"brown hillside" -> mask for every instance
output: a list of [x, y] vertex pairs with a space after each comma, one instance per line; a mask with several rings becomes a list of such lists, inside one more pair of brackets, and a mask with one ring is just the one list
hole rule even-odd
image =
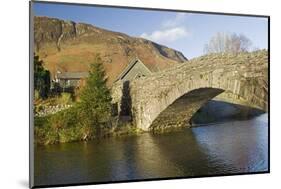
[[99, 54], [104, 62], [104, 66], [108, 76], [108, 81], [110, 85], [129, 63], [131, 59], [137, 57], [153, 72], [165, 69], [179, 63], [187, 62], [187, 60], [181, 52], [172, 49], [158, 44], [151, 41], [140, 38], [131, 37], [125, 34], [110, 31], [87, 24], [65, 21], [53, 18], [43, 17], [34, 17], [34, 43], [35, 51], [45, 63], [45, 67], [50, 70], [53, 76], [56, 70], [72, 72], [84, 71], [88, 71], [89, 65], [97, 54]]

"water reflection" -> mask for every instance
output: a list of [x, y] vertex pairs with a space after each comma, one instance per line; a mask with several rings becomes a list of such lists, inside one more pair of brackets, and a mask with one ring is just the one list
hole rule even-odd
[[268, 130], [266, 119], [267, 121], [267, 113], [260, 116], [251, 120], [245, 121], [236, 121], [229, 123], [225, 123], [202, 127], [193, 128], [192, 131], [195, 135], [199, 146], [200, 145], [208, 155], [209, 159], [213, 161], [212, 165], [226, 165], [222, 171], [222, 173], [226, 173], [230, 172], [235, 173], [253, 171], [259, 170], [260, 171], [267, 171], [268, 159]]
[[35, 150], [35, 185], [97, 182], [127, 180], [156, 178], [210, 175], [228, 173], [241, 173], [248, 172], [267, 171], [268, 159], [268, 130], [267, 113], [254, 119], [246, 121], [237, 121], [226, 123], [186, 129], [180, 132], [169, 133], [161, 135], [153, 135], [148, 133], [138, 136], [134, 136], [118, 138], [113, 138], [97, 141], [73, 143], [45, 146], [38, 146]]

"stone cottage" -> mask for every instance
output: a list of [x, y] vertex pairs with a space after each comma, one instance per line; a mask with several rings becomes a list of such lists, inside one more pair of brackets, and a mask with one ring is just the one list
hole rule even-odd
[[60, 86], [63, 90], [63, 91], [68, 89], [72, 89], [78, 86], [80, 81], [83, 79], [87, 78], [89, 73], [87, 72], [60, 72], [58, 71], [55, 77], [55, 82], [59, 84], [59, 88]]

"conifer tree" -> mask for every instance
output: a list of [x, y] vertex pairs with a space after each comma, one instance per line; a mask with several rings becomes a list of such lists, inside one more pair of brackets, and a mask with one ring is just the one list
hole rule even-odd
[[80, 107], [83, 114], [85, 115], [89, 122], [87, 123], [92, 125], [107, 121], [110, 116], [111, 110], [111, 97], [110, 92], [106, 85], [107, 80], [106, 77], [105, 71], [100, 56], [96, 56], [96, 57], [90, 68], [89, 75], [86, 81], [86, 85], [84, 87], [81, 92], [80, 99]]
[[48, 70], [44, 69], [43, 65], [43, 61], [39, 59], [39, 56], [35, 55], [34, 56], [34, 89], [38, 91], [41, 98], [47, 98], [50, 88], [50, 73]]

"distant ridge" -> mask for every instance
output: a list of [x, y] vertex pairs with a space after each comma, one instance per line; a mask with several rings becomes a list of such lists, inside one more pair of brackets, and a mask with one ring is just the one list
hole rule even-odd
[[110, 85], [130, 62], [133, 58], [137, 57], [153, 72], [159, 71], [168, 68], [177, 64], [186, 62], [187, 58], [180, 52], [162, 45], [153, 42], [142, 38], [131, 37], [125, 34], [119, 32], [115, 32], [93, 26], [93, 25], [81, 23], [76, 23], [72, 21], [66, 21], [54, 18], [36, 16], [34, 19], [34, 43], [35, 51], [45, 63], [45, 67], [50, 70], [53, 76], [56, 71], [69, 72], [83, 72], [88, 71], [90, 64], [96, 55], [99, 54], [104, 62], [104, 66], [108, 77], [108, 82]]

